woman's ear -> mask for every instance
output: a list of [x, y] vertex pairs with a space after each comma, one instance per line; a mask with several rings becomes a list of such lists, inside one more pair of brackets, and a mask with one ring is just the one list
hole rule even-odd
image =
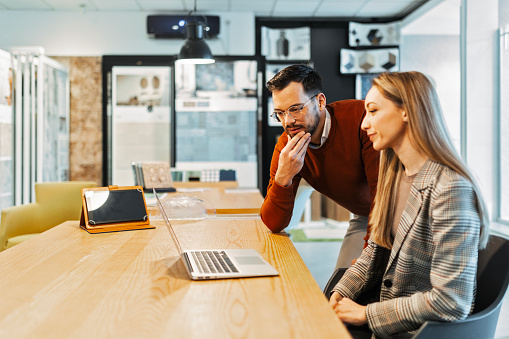
[[408, 117], [406, 111], [402, 110], [401, 112], [402, 116], [404, 122], [408, 122]]

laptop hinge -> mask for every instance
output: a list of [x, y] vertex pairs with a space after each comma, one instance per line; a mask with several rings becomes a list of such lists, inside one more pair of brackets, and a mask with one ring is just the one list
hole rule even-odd
[[185, 251], [183, 254], [182, 252], [182, 255], [186, 261], [187, 265], [189, 268], [192, 273], [194, 271], [190, 261], [188, 257], [188, 255]]

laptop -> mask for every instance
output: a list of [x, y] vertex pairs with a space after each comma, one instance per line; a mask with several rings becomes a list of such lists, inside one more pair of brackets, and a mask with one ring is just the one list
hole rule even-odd
[[278, 271], [265, 261], [259, 253], [253, 249], [222, 249], [200, 250], [189, 250], [183, 251], [167, 215], [157, 194], [154, 189], [154, 194], [157, 200], [158, 207], [165, 221], [174, 242], [179, 252], [185, 267], [191, 279], [196, 280], [215, 279], [238, 278], [270, 276], [275, 276], [279, 275]]

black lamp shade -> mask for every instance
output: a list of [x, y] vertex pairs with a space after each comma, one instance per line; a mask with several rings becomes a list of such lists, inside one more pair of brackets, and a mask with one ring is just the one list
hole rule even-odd
[[203, 35], [203, 24], [200, 22], [188, 22], [186, 25], [186, 30], [187, 38], [185, 42], [180, 51], [178, 58], [178, 62], [183, 63], [200, 64], [215, 63], [210, 49], [204, 40]]

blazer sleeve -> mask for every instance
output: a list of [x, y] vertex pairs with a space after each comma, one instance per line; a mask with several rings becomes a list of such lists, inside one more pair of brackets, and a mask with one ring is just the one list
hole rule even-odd
[[[406, 332], [417, 329], [424, 321], [452, 321], [465, 318], [471, 311], [476, 280], [478, 243], [480, 230], [480, 223], [475, 196], [472, 186], [462, 178], [444, 185], [431, 193], [429, 212], [426, 206], [421, 206], [421, 213], [429, 214], [429, 225], [431, 229], [432, 251], [429, 256], [431, 265], [429, 276], [431, 287], [428, 291], [415, 293], [407, 297], [400, 297], [367, 305], [366, 312], [369, 326], [375, 334], [381, 337], [390, 337], [393, 333]], [[421, 248], [414, 248], [417, 253]]]
[[280, 232], [289, 225], [292, 216], [295, 198], [301, 178], [299, 174], [294, 177], [290, 186], [286, 187], [280, 185], [274, 180], [278, 167], [280, 152], [287, 142], [287, 138], [286, 133], [283, 133], [279, 139], [276, 145], [271, 162], [270, 171], [270, 178], [266, 196], [262, 205], [260, 212], [260, 216], [265, 225], [273, 232]]
[[377, 246], [370, 240], [367, 247], [363, 251], [361, 255], [351, 267], [347, 269], [343, 276], [333, 289], [333, 292], [338, 292], [342, 296], [354, 300], [365, 290], [367, 280], [368, 282], [367, 274], [373, 260], [374, 247]]

